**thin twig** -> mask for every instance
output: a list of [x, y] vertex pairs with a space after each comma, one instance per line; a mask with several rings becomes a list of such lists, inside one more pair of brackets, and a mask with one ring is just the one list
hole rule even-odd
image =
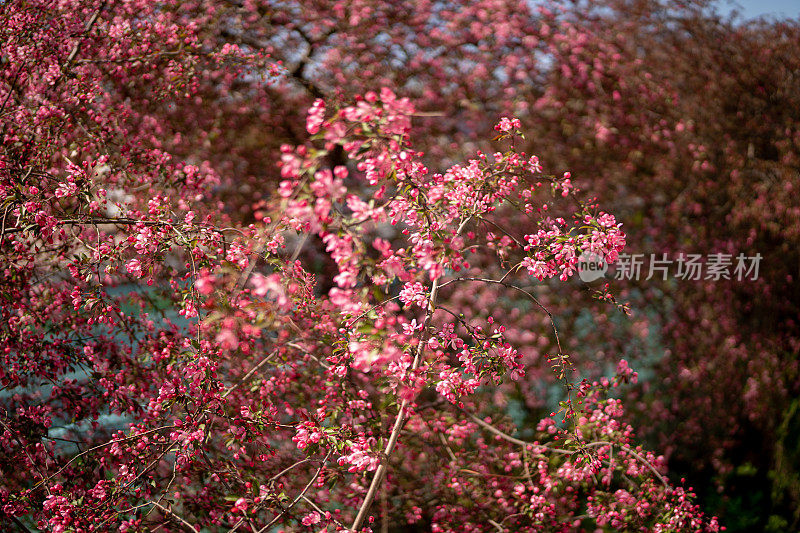
[[221, 396], [221, 398], [225, 398], [239, 386], [247, 381], [258, 369], [271, 360], [275, 354], [274, 352], [263, 359], [256, 365], [244, 376], [236, 383], [230, 386]]
[[65, 66], [69, 67], [79, 52], [84, 38], [89, 33], [96, 22], [99, 16], [106, 6], [107, 2], [103, 1], [94, 13], [85, 26], [84, 32], [76, 43], [67, 59]]
[[157, 502], [149, 502], [163, 511], [173, 518], [174, 518], [180, 522], [194, 533], [199, 533], [199, 531], [186, 520], [175, 513], [170, 509], [165, 507]]
[[531, 300], [548, 315], [555, 337], [556, 343], [558, 348], [559, 354], [563, 353], [553, 315], [550, 312], [539, 300], [528, 291], [516, 285], [503, 281], [506, 276], [505, 276], [500, 280], [496, 280], [487, 278], [469, 277], [462, 277], [451, 280], [446, 284], [448, 284], [460, 281], [474, 281], [500, 285], [509, 288], [513, 289], [525, 295]]
[[327, 463], [327, 461], [333, 451], [329, 451], [319, 468], [312, 477], [297, 497], [293, 501], [293, 502], [266, 525], [259, 530], [258, 533], [262, 533], [266, 531], [296, 505], [305, 495], [314, 483]]
[[669, 482], [648, 460], [628, 446], [623, 444], [604, 441], [597, 441], [589, 443], [581, 444], [579, 449], [573, 450], [560, 449], [537, 443], [529, 442], [516, 438], [504, 432], [474, 415], [461, 410], [475, 422], [485, 429], [506, 440], [524, 447], [529, 446], [543, 448], [553, 452], [572, 455], [579, 452], [584, 449], [608, 446], [612, 448], [615, 446], [636, 458], [650, 470], [654, 475], [665, 487], [669, 487]]

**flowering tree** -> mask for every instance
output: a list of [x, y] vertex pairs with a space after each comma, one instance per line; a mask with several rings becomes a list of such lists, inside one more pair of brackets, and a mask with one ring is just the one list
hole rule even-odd
[[[303, 528], [362, 530], [378, 518], [381, 528], [418, 527], [440, 530], [509, 530], [595, 527], [717, 530], [716, 520], [705, 521], [686, 491], [667, 483], [662, 459], [634, 444], [631, 427], [620, 421], [622, 402], [605, 397], [608, 389], [636, 377], [622, 360], [613, 380], [576, 382], [572, 361], [561, 348], [554, 319], [536, 296], [548, 278], [570, 279], [579, 253], [589, 250], [613, 261], [626, 240], [614, 217], [579, 199], [570, 179], [543, 175], [538, 160], [513, 148], [522, 138], [519, 120], [503, 118], [496, 128], [503, 150], [431, 174], [408, 140], [413, 105], [386, 88], [331, 111], [317, 99], [305, 119], [309, 141], [281, 148], [279, 190], [260, 205], [254, 223], [243, 223], [214, 198], [226, 180], [180, 136], [167, 137], [160, 105], [231, 96], [238, 80], [271, 69], [263, 54], [205, 38], [192, 14], [173, 4], [82, 5], [24, 2], [4, 4], [2, 175], [2, 375], [2, 518], [17, 528], [60, 531], [149, 530], [157, 525], [170, 530]], [[546, 362], [520, 354], [506, 336], [506, 324], [460, 300], [459, 285], [489, 285], [527, 301], [547, 326], [531, 334], [552, 339]], [[502, 410], [491, 409], [502, 382], [511, 383], [544, 363], [563, 384], [561, 408], [536, 424], [536, 432], [523, 440]], [[332, 270], [313, 268], [303, 246], [322, 252]], [[521, 220], [519, 237], [499, 224], [513, 214]]]
[[[0, 413], [2, 519], [21, 529], [225, 529], [315, 528], [476, 529], [686, 528], [703, 521], [684, 489], [668, 486], [665, 459], [635, 445], [632, 423], [683, 472], [729, 479], [742, 461], [790, 473], [779, 479], [791, 501], [792, 396], [796, 394], [796, 304], [773, 295], [796, 292], [796, 220], [791, 179], [797, 167], [795, 23], [737, 28], [711, 17], [700, 2], [552, 2], [536, 11], [518, 1], [418, 2], [413, 13], [394, 2], [75, 2], [17, 1], [0, 4], [0, 211], [2, 222]], [[624, 284], [657, 312], [625, 322], [608, 290], [588, 291], [573, 278], [576, 256], [588, 249], [612, 261], [626, 240], [634, 252], [766, 252], [773, 267], [758, 283]], [[623, 403], [615, 387], [636, 377], [625, 361], [650, 355], [640, 346], [653, 329], [663, 333], [654, 373]], [[517, 116], [534, 133], [525, 140], [515, 119], [500, 120], [494, 140], [483, 138], [502, 115]], [[535, 152], [559, 177], [544, 174], [536, 158], [522, 151]], [[600, 212], [594, 193], [618, 218]], [[750, 436], [755, 430], [766, 437], [757, 447]]]

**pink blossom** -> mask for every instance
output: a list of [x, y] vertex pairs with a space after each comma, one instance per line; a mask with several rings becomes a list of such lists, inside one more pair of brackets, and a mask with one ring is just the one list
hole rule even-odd
[[321, 99], [316, 99], [308, 112], [306, 123], [307, 132], [313, 135], [320, 131], [320, 126], [324, 123], [325, 107], [325, 102]]
[[374, 438], [369, 438], [359, 437], [358, 441], [352, 444], [349, 449], [350, 453], [339, 458], [338, 461], [339, 465], [349, 464], [348, 472], [374, 471], [377, 468], [380, 462], [377, 456], [371, 449], [376, 443]]
[[211, 294], [213, 292], [215, 280], [215, 277], [207, 271], [200, 274], [195, 282], [195, 286], [197, 290], [200, 294], [207, 295]]
[[141, 278], [143, 276], [142, 265], [138, 258], [134, 258], [129, 260], [126, 266], [128, 272], [133, 276], [137, 278]]
[[422, 284], [418, 282], [407, 282], [404, 286], [399, 295], [400, 300], [407, 305], [416, 305], [420, 307], [426, 307], [427, 301], [424, 288]]
[[281, 276], [278, 274], [273, 274], [266, 276], [259, 274], [254, 274], [249, 282], [254, 287], [253, 294], [257, 296], [272, 299], [280, 308], [286, 308], [289, 303], [289, 299], [281, 282]]
[[73, 182], [61, 182], [55, 191], [55, 196], [58, 198], [62, 198], [72, 196], [77, 192], [77, 185]]
[[315, 511], [305, 515], [300, 522], [305, 526], [310, 526], [319, 523], [321, 520], [321, 515]]
[[518, 118], [514, 118], [502, 117], [499, 122], [494, 129], [501, 132], [508, 133], [515, 129], [521, 129], [521, 123]]

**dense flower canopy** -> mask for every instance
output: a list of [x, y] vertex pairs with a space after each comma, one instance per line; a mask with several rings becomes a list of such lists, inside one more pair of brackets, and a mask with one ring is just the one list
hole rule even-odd
[[[796, 118], [797, 24], [733, 27], [706, 13], [701, 2], [629, 1], [546, 3], [536, 9], [520, 1], [437, 2], [313, 1], [93, 2], [21, 0], [0, 4], [0, 256], [0, 472], [0, 522], [23, 531], [272, 531], [516, 531], [589, 530], [718, 531], [718, 520], [702, 512], [689, 485], [713, 474], [720, 487], [760, 452], [749, 443], [748, 424], [768, 435], [763, 460], [785, 466], [772, 486], [775, 514], [793, 501], [790, 436], [799, 422], [788, 405], [798, 385], [796, 300], [762, 296], [796, 293], [797, 211], [793, 198], [800, 143]], [[631, 248], [635, 251], [763, 253], [773, 266], [753, 285], [709, 279], [677, 289], [669, 283], [586, 284], [577, 277], [578, 258], [588, 253], [612, 265]], [[703, 474], [688, 484], [669, 473], [674, 467]], [[655, 330], [661, 345], [644, 349]]]

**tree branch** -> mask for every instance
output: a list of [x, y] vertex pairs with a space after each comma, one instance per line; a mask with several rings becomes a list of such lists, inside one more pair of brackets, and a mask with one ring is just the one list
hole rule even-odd
[[[406, 410], [410, 401], [403, 399], [387, 444], [384, 451], [384, 455], [371, 483], [364, 500], [354, 521], [351, 529], [356, 531], [360, 528], [375, 497], [379, 486], [388, 467], [388, 460], [396, 445], [402, 428], [406, 419]], [[439, 278], [435, 278], [432, 284], [428, 300], [429, 304], [420, 339], [411, 368], [412, 373], [418, 368], [421, 362], [423, 349], [426, 342], [427, 333], [435, 308], [440, 286]], [[467, 217], [460, 224], [455, 235], [459, 235], [472, 217]]]

